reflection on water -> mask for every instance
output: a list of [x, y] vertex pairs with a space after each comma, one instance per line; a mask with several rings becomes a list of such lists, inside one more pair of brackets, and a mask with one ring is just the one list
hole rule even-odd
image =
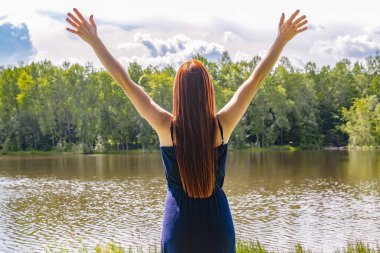
[[[146, 249], [159, 248], [166, 190], [166, 183], [160, 153], [118, 155], [85, 155], [37, 157], [0, 157], [0, 251], [41, 251], [46, 245], [78, 247], [85, 245], [90, 249], [99, 242], [116, 241], [126, 247], [130, 245]], [[325, 151], [269, 152], [237, 151], [229, 153], [224, 189], [228, 198], [235, 225], [236, 237], [243, 240], [259, 240], [271, 249], [288, 248], [298, 241], [310, 249], [329, 251], [342, 246], [348, 241], [359, 239], [380, 244], [380, 179], [380, 151]]]

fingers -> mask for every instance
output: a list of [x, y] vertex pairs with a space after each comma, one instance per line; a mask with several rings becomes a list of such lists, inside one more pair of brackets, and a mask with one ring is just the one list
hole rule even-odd
[[68, 30], [70, 32], [77, 34], [79, 34], [79, 32], [75, 30], [68, 28], [65, 29]]
[[77, 24], [78, 27], [81, 23], [76, 17], [69, 12], [67, 15]]
[[81, 13], [75, 8], [73, 8], [74, 11], [78, 16], [83, 23], [86, 23], [86, 21]]
[[294, 18], [299, 14], [300, 10], [298, 8], [291, 16], [288, 21], [291, 22], [293, 22]]
[[295, 29], [296, 27], [297, 29], [301, 27], [307, 23], [309, 21], [305, 20], [304, 21], [295, 25]]
[[279, 22], [279, 26], [283, 25], [285, 18], [285, 16], [283, 12], [282, 14]]
[[74, 23], [71, 19], [67, 18], [66, 17], [66, 21], [70, 23], [73, 27], [78, 28], [79, 27], [78, 24]]
[[296, 25], [300, 22], [306, 18], [306, 15], [304, 15], [300, 17], [294, 21], [294, 25], [295, 23]]
[[91, 15], [89, 19], [91, 25], [92, 25], [96, 27], [96, 25], [93, 18], [93, 15]]
[[307, 26], [305, 25], [309, 22], [306, 19], [306, 15], [303, 15], [297, 18], [297, 16], [300, 12], [300, 11], [298, 8], [285, 22], [285, 16], [282, 12], [282, 15], [279, 24], [279, 35], [278, 35], [281, 39], [283, 41], [289, 42], [295, 35], [304, 31], [307, 30]]
[[306, 30], [307, 30], [307, 27], [302, 28], [297, 30], [296, 31], [297, 34]]

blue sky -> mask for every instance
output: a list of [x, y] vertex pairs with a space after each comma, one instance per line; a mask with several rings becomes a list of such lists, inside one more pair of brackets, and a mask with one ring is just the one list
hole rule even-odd
[[277, 25], [282, 11], [288, 16], [297, 9], [307, 16], [310, 29], [296, 37], [287, 45], [282, 54], [289, 57], [295, 66], [302, 66], [308, 61], [314, 61], [320, 66], [334, 63], [343, 58], [353, 60], [363, 60], [366, 56], [375, 54], [376, 50], [380, 50], [380, 19], [378, 15], [380, 0], [344, 1], [339, 0], [301, 1], [279, 0], [253, 1], [240, 0], [228, 1], [204, 1], [197, 0], [182, 2], [171, 0], [150, 1], [144, 0], [129, 1], [123, 0], [92, 1], [88, 0], [74, 1], [61, 0], [49, 1], [28, 1], [12, 0], [2, 4], [0, 11], [0, 65], [16, 64], [20, 61], [27, 62], [49, 59], [59, 66], [64, 60], [84, 64], [90, 61], [97, 67], [102, 67], [91, 47], [79, 38], [64, 29], [71, 26], [65, 21], [67, 12], [76, 7], [88, 18], [92, 13], [98, 26], [98, 34], [115, 57], [126, 67], [130, 61], [136, 61], [144, 66], [170, 64], [177, 67], [196, 53], [202, 54], [211, 60], [217, 60], [225, 49], [229, 52], [233, 60], [249, 59], [256, 55], [264, 56], [277, 35]]

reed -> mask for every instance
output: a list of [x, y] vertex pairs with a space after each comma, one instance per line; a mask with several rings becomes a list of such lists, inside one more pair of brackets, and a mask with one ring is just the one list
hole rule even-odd
[[[121, 245], [115, 242], [108, 242], [103, 245], [99, 244], [92, 249], [88, 249], [84, 246], [76, 251], [72, 251], [67, 248], [54, 249], [51, 247], [46, 248], [44, 252], [51, 253], [67, 253], [71, 252], [86, 253], [90, 252], [103, 253], [125, 253], [160, 252], [160, 248], [156, 246], [152, 248], [147, 251], [143, 251], [141, 247], [136, 249], [129, 246], [128, 249], [123, 248]], [[307, 249], [299, 243], [295, 244], [292, 249], [279, 249], [275, 251], [268, 250], [266, 246], [258, 241], [245, 241], [237, 240], [236, 245], [236, 253], [273, 253], [285, 252], [304, 253], [313, 253], [313, 250]], [[361, 240], [358, 240], [353, 242], [348, 242], [345, 247], [336, 249], [333, 253], [380, 253], [380, 245], [367, 243]]]

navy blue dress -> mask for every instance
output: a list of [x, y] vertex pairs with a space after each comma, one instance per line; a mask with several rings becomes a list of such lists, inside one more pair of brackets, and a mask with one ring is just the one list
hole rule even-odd
[[[161, 241], [161, 252], [168, 253], [203, 253], [236, 253], [235, 233], [234, 226], [227, 198], [222, 188], [224, 180], [228, 147], [228, 143], [224, 143], [222, 127], [218, 119], [222, 140], [222, 144], [217, 147], [218, 155], [218, 159], [215, 166], [216, 180], [213, 194], [210, 197], [201, 199], [188, 197], [182, 187], [178, 166], [175, 155], [175, 147], [173, 142], [173, 146], [160, 146], [167, 184], [167, 191], [165, 203], [162, 234]], [[173, 140], [173, 125], [171, 125], [171, 135]]]

